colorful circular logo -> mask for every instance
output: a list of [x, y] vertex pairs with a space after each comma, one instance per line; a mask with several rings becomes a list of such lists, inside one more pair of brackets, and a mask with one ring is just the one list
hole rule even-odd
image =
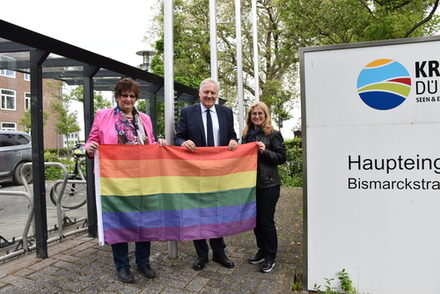
[[395, 108], [404, 102], [410, 93], [411, 87], [411, 79], [409, 74], [405, 67], [398, 62], [390, 59], [378, 59], [366, 65], [359, 74], [357, 82], [357, 87], [359, 95], [363, 102], [372, 108], [379, 110], [387, 110]]

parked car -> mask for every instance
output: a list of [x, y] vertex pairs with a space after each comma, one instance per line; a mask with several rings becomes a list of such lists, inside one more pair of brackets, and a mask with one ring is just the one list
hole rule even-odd
[[[0, 131], [0, 178], [11, 177], [14, 183], [20, 185], [24, 184], [20, 175], [20, 170], [25, 163], [32, 161], [32, 147], [30, 135], [24, 132], [16, 131]], [[28, 183], [32, 182], [32, 171], [31, 168], [24, 170], [24, 173]]]

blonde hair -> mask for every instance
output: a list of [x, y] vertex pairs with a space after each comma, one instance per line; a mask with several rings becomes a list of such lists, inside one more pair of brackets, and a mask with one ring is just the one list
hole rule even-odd
[[246, 125], [243, 131], [243, 138], [246, 138], [249, 131], [253, 125], [251, 119], [251, 114], [256, 107], [258, 107], [262, 109], [265, 115], [265, 119], [261, 127], [262, 131], [263, 131], [264, 135], [268, 136], [272, 133], [274, 129], [271, 122], [271, 118], [269, 109], [267, 105], [263, 102], [258, 102], [250, 106], [248, 111], [246, 121]]

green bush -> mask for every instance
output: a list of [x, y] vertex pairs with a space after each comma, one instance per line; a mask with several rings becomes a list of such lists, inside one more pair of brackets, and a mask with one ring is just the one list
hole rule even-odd
[[70, 155], [69, 150], [68, 148], [49, 148], [44, 150], [46, 151], [44, 152], [49, 152], [58, 155], [60, 157], [68, 157]]
[[302, 140], [300, 137], [296, 137], [293, 139], [285, 141], [287, 159], [285, 164], [281, 165], [279, 168], [282, 186], [303, 187], [303, 173], [302, 152]]
[[[51, 149], [53, 150], [45, 150], [44, 155], [45, 162], [60, 162], [65, 165], [68, 171], [72, 170], [74, 165], [74, 161], [68, 158], [62, 158], [57, 155], [56, 149]], [[55, 180], [62, 179], [63, 175], [63, 171], [58, 167], [54, 166], [53, 167], [49, 167], [45, 168], [45, 176], [46, 180]]]

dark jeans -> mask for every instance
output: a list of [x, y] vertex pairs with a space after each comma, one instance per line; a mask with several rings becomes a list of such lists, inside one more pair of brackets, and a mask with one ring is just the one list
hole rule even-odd
[[262, 251], [263, 255], [266, 260], [275, 260], [277, 251], [277, 234], [274, 220], [275, 208], [280, 195], [280, 185], [264, 189], [260, 188], [256, 188], [256, 206], [257, 210], [256, 217], [256, 227], [254, 231], [256, 238], [258, 248]]
[[[130, 265], [128, 255], [128, 243], [120, 243], [116, 244], [111, 244], [112, 249], [113, 257], [116, 268], [118, 270], [122, 268], [130, 268]], [[150, 242], [135, 242], [135, 252], [136, 262], [137, 266], [142, 266], [149, 263], [150, 249]]]
[[[224, 257], [225, 255], [224, 248], [225, 250], [226, 245], [223, 239], [224, 238], [216, 238], [214, 239], [209, 239], [209, 242], [211, 246], [213, 253], [213, 257]], [[198, 257], [204, 258], [204, 257], [208, 258], [209, 248], [207, 244], [206, 239], [201, 239], [199, 240], [195, 240], [193, 241]]]

